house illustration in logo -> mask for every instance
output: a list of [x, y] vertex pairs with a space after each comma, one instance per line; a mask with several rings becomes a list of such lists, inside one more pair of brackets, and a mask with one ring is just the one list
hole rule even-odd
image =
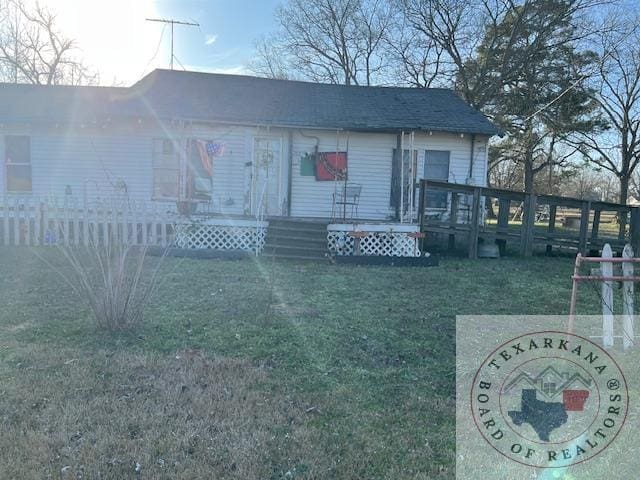
[[590, 391], [593, 383], [591, 379], [585, 377], [579, 372], [560, 372], [552, 366], [548, 366], [536, 375], [532, 375], [525, 371], [521, 372], [505, 386], [504, 393], [509, 393], [514, 390], [520, 391], [526, 389], [532, 389], [536, 391], [543, 397], [549, 400], [553, 400], [561, 395], [566, 396], [563, 392], [568, 391]]

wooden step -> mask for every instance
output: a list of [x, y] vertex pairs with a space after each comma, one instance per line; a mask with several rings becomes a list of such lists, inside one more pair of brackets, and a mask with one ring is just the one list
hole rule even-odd
[[303, 246], [318, 247], [322, 248], [327, 246], [327, 240], [326, 236], [317, 237], [315, 236], [299, 236], [277, 235], [268, 233], [266, 237], [266, 244], [277, 244], [289, 246]]
[[263, 253], [262, 256], [267, 259], [275, 258], [278, 259], [291, 260], [314, 261], [322, 261], [329, 262], [331, 257], [308, 256], [300, 255], [283, 255], [277, 254], [275, 255], [271, 253]]
[[327, 223], [323, 222], [276, 218], [269, 220], [263, 255], [268, 256], [274, 256], [278, 258], [288, 258], [300, 260], [319, 260], [328, 258], [327, 239]]
[[319, 226], [312, 224], [308, 225], [302, 224], [289, 224], [279, 223], [273, 225], [270, 223], [268, 227], [268, 230], [280, 232], [296, 232], [318, 234], [322, 233], [326, 234], [327, 230], [326, 226]]
[[273, 245], [266, 244], [263, 249], [263, 253], [272, 253], [279, 256], [292, 255], [314, 257], [324, 257], [329, 253], [327, 248], [310, 248], [302, 246], [294, 246], [277, 244]]

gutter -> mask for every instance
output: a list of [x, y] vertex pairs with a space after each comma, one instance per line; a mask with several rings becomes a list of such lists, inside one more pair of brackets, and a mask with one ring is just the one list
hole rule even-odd
[[466, 184], [473, 184], [473, 174], [474, 160], [475, 146], [476, 134], [471, 134], [471, 146], [470, 157], [469, 170]]
[[287, 187], [288, 191], [287, 200], [287, 216], [291, 217], [292, 197], [292, 188], [293, 166], [293, 132], [290, 128], [288, 131], [288, 176]]
[[[203, 119], [188, 117], [171, 117], [131, 114], [119, 115], [111, 114], [107, 115], [100, 115], [74, 122], [68, 122], [64, 119], [36, 117], [21, 117], [2, 120], [2, 127], [14, 124], [25, 124], [32, 125], [57, 123], [61, 125], [73, 124], [110, 122], [112, 124], [119, 118], [134, 120], [144, 120], [145, 124], [151, 123], [174, 122], [184, 122], [219, 125], [232, 125], [244, 127], [256, 127], [256, 122], [247, 122], [230, 119], [224, 120]], [[430, 132], [439, 133], [458, 134], [462, 133], [473, 135], [478, 134], [490, 136], [502, 136], [502, 132], [472, 132], [466, 129], [451, 130], [439, 129], [435, 127], [408, 126], [400, 128], [391, 128], [360, 126], [338, 127], [327, 127], [321, 126], [279, 123], [260, 125], [269, 127], [298, 130], [302, 129], [324, 131], [335, 133], [336, 130], [363, 133], [374, 133], [399, 134], [403, 131], [413, 131], [426, 133]]]

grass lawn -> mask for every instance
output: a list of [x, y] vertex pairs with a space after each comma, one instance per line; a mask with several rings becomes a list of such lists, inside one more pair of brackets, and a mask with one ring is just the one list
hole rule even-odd
[[[350, 479], [452, 479], [455, 465], [455, 314], [567, 314], [573, 261], [569, 257], [489, 260], [444, 259], [438, 268], [359, 268], [265, 260], [221, 261], [165, 258], [161, 283], [146, 316], [145, 325], [131, 334], [108, 335], [95, 330], [86, 307], [29, 249], [0, 249], [0, 360], [0, 478], [56, 478], [121, 479], [125, 478]], [[62, 261], [52, 249], [43, 253], [55, 261]]]

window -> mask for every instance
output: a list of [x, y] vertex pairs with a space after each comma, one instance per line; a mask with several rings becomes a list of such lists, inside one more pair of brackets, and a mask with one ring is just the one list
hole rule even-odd
[[5, 136], [5, 143], [6, 182], [6, 191], [15, 193], [24, 192], [31, 192], [32, 188], [31, 154], [30, 151], [30, 137], [26, 136]]
[[[424, 178], [430, 180], [448, 181], [449, 177], [450, 159], [450, 151], [432, 150], [426, 150], [424, 164]], [[428, 208], [447, 208], [447, 192], [431, 191], [427, 190], [426, 204]]]
[[157, 199], [177, 199], [179, 192], [179, 155], [172, 140], [159, 138], [153, 140], [153, 197]]

